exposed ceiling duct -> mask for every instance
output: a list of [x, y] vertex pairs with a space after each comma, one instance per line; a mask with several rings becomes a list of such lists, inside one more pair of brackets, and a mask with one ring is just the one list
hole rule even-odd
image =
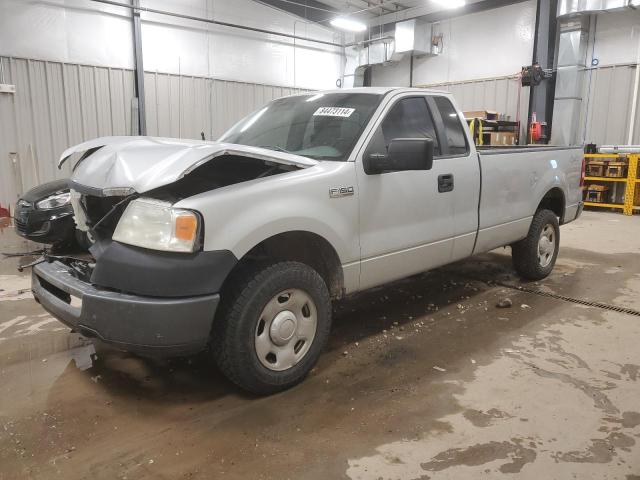
[[393, 35], [388, 35], [354, 44], [350, 46], [355, 52], [357, 56], [357, 63], [355, 71], [354, 86], [363, 86], [365, 82], [365, 70], [374, 65], [400, 61], [405, 55], [426, 56], [434, 56], [439, 55], [441, 47], [438, 42], [434, 42], [433, 24], [427, 23], [419, 19], [413, 19], [396, 23]]
[[[640, 7], [640, 0], [559, 0], [558, 7], [559, 30], [558, 59], [556, 78], [556, 87], [553, 117], [552, 143], [559, 145], [575, 145], [583, 143], [586, 139], [580, 138], [579, 131], [581, 127], [580, 117], [584, 92], [584, 82], [586, 77], [589, 36], [593, 34], [593, 23], [591, 14], [618, 11], [629, 8], [634, 9]], [[632, 132], [628, 138], [631, 143]]]

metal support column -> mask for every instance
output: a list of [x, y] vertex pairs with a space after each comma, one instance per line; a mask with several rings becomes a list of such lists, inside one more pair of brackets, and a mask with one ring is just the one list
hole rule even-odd
[[[553, 69], [556, 62], [557, 42], [557, 0], [538, 0], [534, 40], [534, 47], [532, 64], [539, 64], [543, 70]], [[547, 123], [547, 136], [549, 140], [551, 131], [555, 91], [555, 76], [544, 80], [539, 85], [531, 87], [529, 103], [529, 115], [528, 119], [530, 123], [533, 112], [537, 113], [537, 121]]]
[[[135, 76], [135, 87], [138, 109], [138, 134], [143, 136], [147, 134], [146, 125], [145, 102], [144, 83], [143, 53], [142, 46], [140, 11], [134, 8], [132, 11], [133, 26], [134, 48]], [[137, 7], [141, 6], [139, 0], [133, 0], [133, 6]]]

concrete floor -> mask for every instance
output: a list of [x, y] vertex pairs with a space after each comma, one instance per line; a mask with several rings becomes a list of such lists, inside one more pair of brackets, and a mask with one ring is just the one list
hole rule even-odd
[[[520, 283], [511, 270], [507, 248], [362, 294], [336, 306], [331, 344], [308, 379], [297, 388], [265, 399], [248, 396], [227, 382], [204, 357], [166, 362], [144, 360], [97, 345], [97, 360], [90, 366], [92, 347], [51, 318], [30, 298], [28, 274], [15, 272], [16, 258], [0, 263], [0, 479], [29, 478], [109, 478], [438, 479], [519, 478], [640, 480], [640, 317], [504, 287]], [[640, 219], [617, 214], [586, 212], [579, 221], [562, 228], [562, 249], [554, 273], [542, 283], [526, 285], [530, 289], [640, 310]], [[0, 230], [0, 251], [30, 249], [7, 228]], [[511, 309], [496, 309], [496, 303], [507, 296], [514, 301]]]

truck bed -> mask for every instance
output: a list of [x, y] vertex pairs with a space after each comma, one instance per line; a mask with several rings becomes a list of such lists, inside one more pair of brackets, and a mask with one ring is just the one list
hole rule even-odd
[[578, 146], [563, 146], [541, 145], [508, 146], [476, 146], [476, 150], [480, 152], [484, 155], [513, 153], [526, 152], [550, 151], [573, 150], [582, 150], [582, 147]]

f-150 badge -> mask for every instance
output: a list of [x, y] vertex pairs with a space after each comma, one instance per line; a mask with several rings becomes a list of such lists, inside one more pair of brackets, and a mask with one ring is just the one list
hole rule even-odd
[[339, 198], [341, 197], [354, 195], [354, 187], [352, 186], [342, 186], [340, 187], [331, 187], [329, 193], [331, 198]]

